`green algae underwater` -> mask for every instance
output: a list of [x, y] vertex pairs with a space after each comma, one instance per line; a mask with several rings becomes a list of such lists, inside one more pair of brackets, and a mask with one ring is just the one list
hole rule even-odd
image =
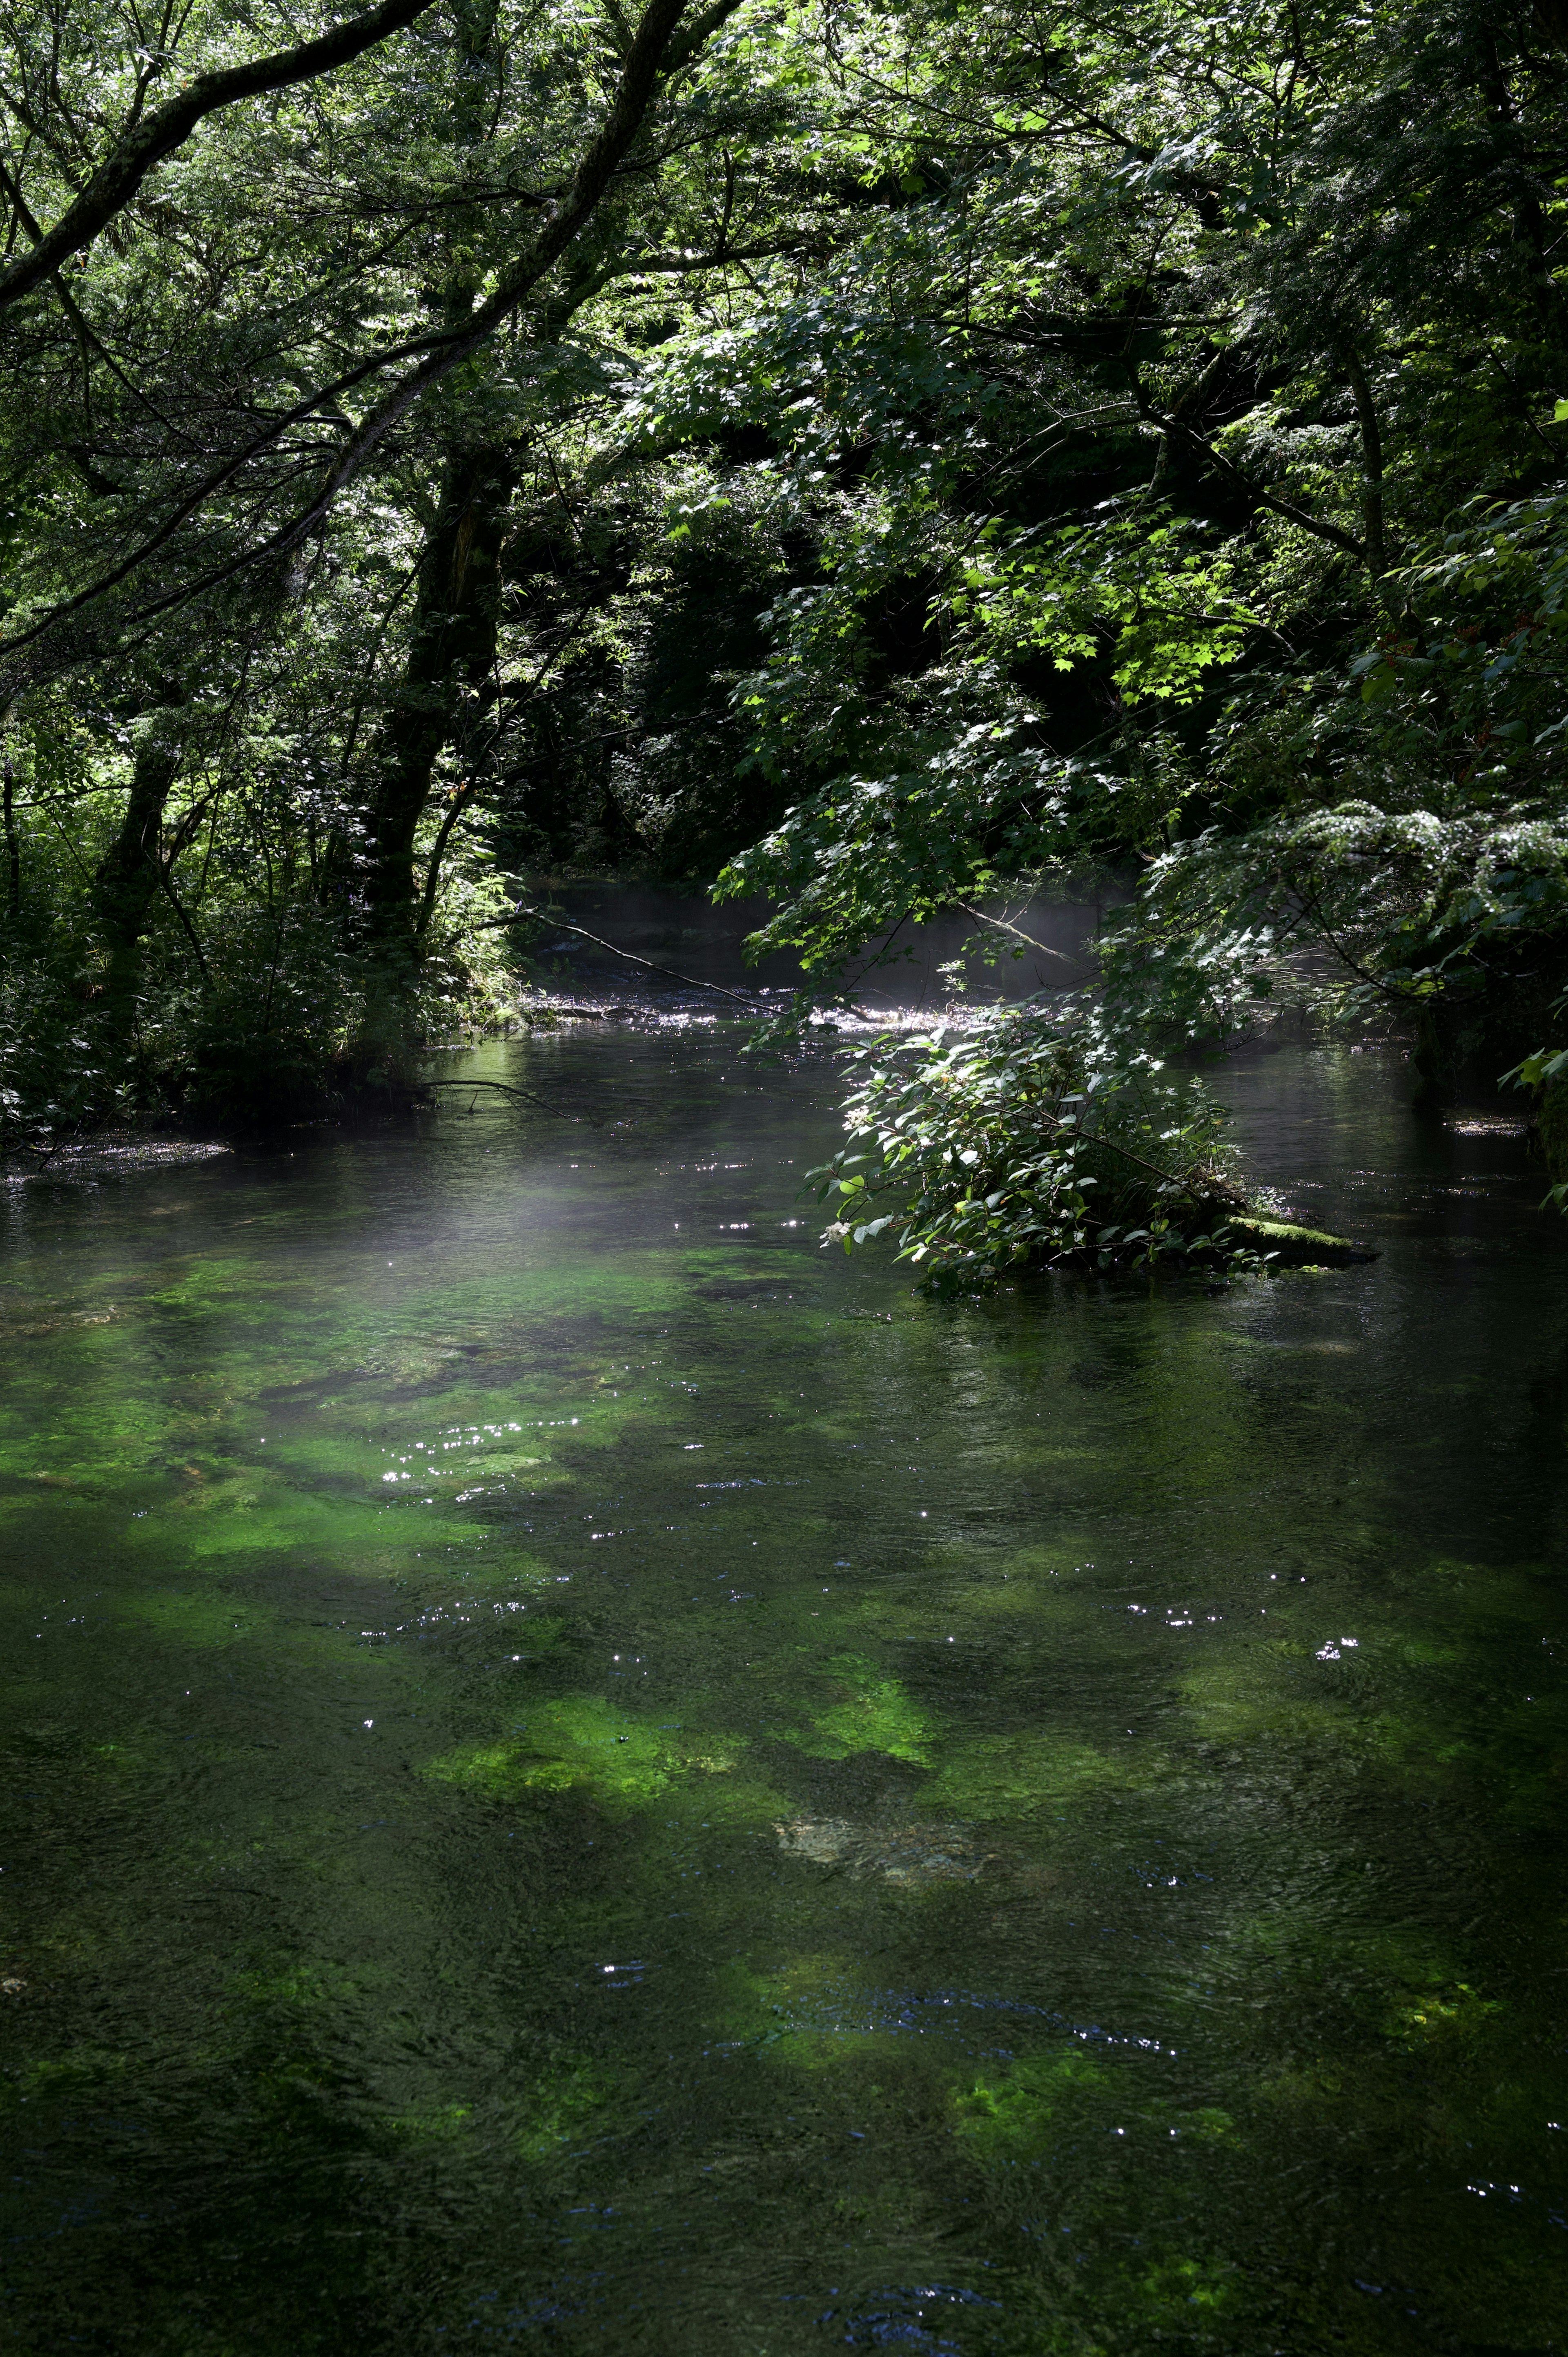
[[460, 1068], [544, 1092], [577, 1122], [491, 1096], [400, 1132], [10, 1192], [1, 1308], [6, 1824], [0, 1859], [5, 2204], [0, 2348], [203, 2357], [484, 2347], [738, 2357], [876, 2348], [966, 2357], [1549, 2351], [1568, 2347], [1568, 1732], [1563, 1523], [1568, 1258], [1517, 1138], [1418, 1129], [1392, 1059], [1294, 1049], [1226, 1075], [1244, 1144], [1305, 1215], [1376, 1242], [1376, 1265], [1208, 1286], [1030, 1280], [984, 1304], [927, 1304], [891, 1263], [821, 1254], [800, 1178], [834, 1143], [832, 1063], [753, 1071], [723, 1032], [617, 1031], [484, 1050]]

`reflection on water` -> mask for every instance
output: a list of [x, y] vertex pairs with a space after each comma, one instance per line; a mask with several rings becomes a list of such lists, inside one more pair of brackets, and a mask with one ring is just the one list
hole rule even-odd
[[725, 1036], [615, 1032], [488, 1051], [476, 1063], [607, 1125], [575, 1127], [498, 1096], [388, 1135], [12, 1192], [1, 1304], [8, 1828], [1, 1857], [7, 2236], [2, 2329], [17, 2350], [264, 2356], [483, 2346], [772, 2357], [837, 2347], [1036, 2357], [1109, 2352], [1548, 2351], [1568, 2314], [1562, 1817], [1568, 1762], [1562, 1532], [1568, 1263], [1517, 1137], [1419, 1131], [1388, 1059], [1290, 1052], [1230, 1076], [1259, 1171], [1383, 1248], [1376, 1265], [1233, 1286], [1025, 1283], [984, 1307], [924, 1305], [892, 1265], [822, 1256], [796, 1189], [832, 1138], [831, 1066], [751, 1072]]

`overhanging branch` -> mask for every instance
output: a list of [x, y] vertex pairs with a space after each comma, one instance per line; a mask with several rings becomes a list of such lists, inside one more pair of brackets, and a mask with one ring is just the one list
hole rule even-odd
[[[741, 5], [741, 0], [715, 0], [675, 39], [689, 0], [650, 0], [631, 42], [611, 108], [564, 193], [490, 297], [456, 326], [381, 354], [300, 404], [182, 500], [159, 529], [107, 575], [0, 646], [8, 654], [38, 639], [118, 586], [166, 544], [199, 507], [285, 430], [342, 390], [397, 358], [420, 350], [424, 356], [396, 382], [351, 434], [306, 507], [259, 544], [135, 609], [134, 621], [148, 622], [251, 568], [287, 557], [321, 527], [342, 491], [353, 481], [382, 441], [428, 390], [478, 350], [513, 317], [587, 224], [640, 130], [660, 82], [689, 62], [708, 35]], [[396, 5], [412, 9], [414, 0], [396, 0]]]
[[349, 61], [405, 27], [433, 4], [433, 0], [381, 0], [381, 5], [313, 40], [241, 66], [199, 76], [176, 95], [150, 112], [121, 136], [73, 203], [30, 253], [0, 272], [0, 311], [48, 278], [132, 202], [151, 169], [183, 145], [204, 117], [241, 100], [312, 79]]

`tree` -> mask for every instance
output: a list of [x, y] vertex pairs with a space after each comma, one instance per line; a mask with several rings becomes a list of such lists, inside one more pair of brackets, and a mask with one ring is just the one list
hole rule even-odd
[[[0, 662], [24, 699], [57, 682], [175, 665], [193, 612], [244, 655], [253, 695], [262, 643], [285, 639], [323, 578], [402, 548], [433, 436], [445, 490], [409, 571], [419, 585], [403, 684], [380, 727], [363, 858], [343, 843], [354, 800], [328, 823], [339, 850], [325, 866], [333, 890], [352, 877], [350, 931], [370, 954], [383, 1000], [389, 952], [420, 941], [410, 859], [435, 761], [494, 651], [499, 530], [509, 468], [551, 379], [556, 343], [574, 310], [647, 241], [649, 202], [670, 166], [722, 138], [726, 102], [703, 59], [736, 0], [693, 11], [681, 0], [654, 0], [632, 27], [615, 11], [503, 21], [495, 10], [420, 28], [413, 61], [389, 56], [271, 110], [232, 109], [157, 203], [126, 199], [134, 234], [94, 250], [79, 292], [39, 294], [12, 313], [10, 468], [17, 529]], [[116, 874], [148, 850], [148, 781], [138, 774], [117, 840]], [[113, 894], [116, 938], [149, 917], [152, 898], [127, 886]], [[74, 27], [79, 64], [93, 45], [86, 25]], [[476, 544], [477, 497], [492, 504]]]

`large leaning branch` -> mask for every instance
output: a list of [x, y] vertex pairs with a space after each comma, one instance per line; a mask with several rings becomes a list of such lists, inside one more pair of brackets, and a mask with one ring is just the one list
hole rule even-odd
[[64, 214], [30, 252], [0, 272], [0, 310], [48, 279], [73, 254], [86, 246], [134, 199], [149, 172], [184, 143], [205, 116], [246, 98], [309, 80], [348, 62], [406, 26], [433, 4], [433, 0], [381, 0], [381, 5], [310, 41], [243, 65], [199, 75], [122, 135]]
[[520, 902], [506, 917], [483, 921], [475, 931], [500, 930], [523, 920], [533, 920], [553, 925], [559, 930], [574, 933], [632, 964], [673, 980], [688, 987], [710, 992], [736, 1001], [754, 1012], [756, 993], [747, 996], [714, 983], [686, 976], [614, 944], [579, 926], [530, 908]]
[[[643, 124], [660, 80], [692, 61], [710, 35], [741, 5], [741, 0], [712, 0], [676, 38], [688, 0], [650, 0], [628, 51], [611, 109], [564, 192], [491, 296], [462, 322], [402, 350], [424, 350], [424, 358], [396, 382], [350, 436], [306, 507], [263, 541], [137, 608], [132, 619], [143, 625], [258, 565], [287, 556], [317, 531], [388, 432], [404, 417], [426, 391], [477, 351], [518, 311], [589, 221]], [[96, 602], [169, 541], [176, 530], [290, 422], [317, 408], [329, 393], [401, 356], [396, 350], [381, 353], [328, 388], [312, 394], [189, 493], [153, 535], [107, 575], [0, 645], [0, 652], [11, 653], [50, 634], [66, 618]]]
[[[308, 506], [244, 560], [250, 564], [288, 554], [323, 522], [343, 490], [353, 480], [386, 435], [408, 414], [427, 389], [478, 350], [520, 308], [590, 220], [643, 124], [661, 71], [693, 54], [690, 38], [677, 46], [673, 38], [688, 0], [649, 0], [628, 48], [612, 106], [560, 202], [501, 278], [496, 290], [444, 344], [406, 372], [372, 410], [349, 438]], [[693, 28], [706, 34], [740, 4], [740, 0], [717, 0]]]

